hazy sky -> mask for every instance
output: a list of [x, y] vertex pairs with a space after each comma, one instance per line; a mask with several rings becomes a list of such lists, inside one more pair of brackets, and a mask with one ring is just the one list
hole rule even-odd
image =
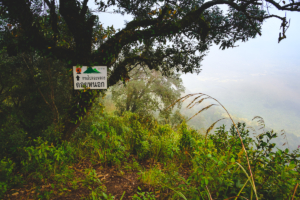
[[[183, 82], [187, 93], [194, 93], [198, 92], [205, 93], [219, 100], [236, 119], [243, 118], [250, 120], [257, 115], [263, 117], [267, 126], [277, 130], [286, 129], [284, 130], [300, 137], [300, 55], [299, 51], [300, 43], [299, 35], [300, 29], [300, 13], [292, 12], [287, 12], [287, 19], [291, 19], [291, 25], [286, 34], [287, 38], [283, 40], [278, 44], [279, 29], [281, 21], [274, 19], [269, 19], [263, 24], [262, 35], [245, 43], [237, 43], [238, 47], [231, 49], [219, 50], [217, 45], [212, 47], [202, 63], [202, 71], [199, 75], [193, 74], [182, 75]], [[128, 15], [113, 14], [105, 13], [98, 13], [100, 20], [104, 27], [113, 25], [116, 29], [125, 27], [125, 20], [129, 21], [133, 18]], [[284, 16], [285, 12], [279, 12], [274, 9], [269, 9], [270, 13]], [[88, 3], [90, 8], [95, 8], [93, 0]]]

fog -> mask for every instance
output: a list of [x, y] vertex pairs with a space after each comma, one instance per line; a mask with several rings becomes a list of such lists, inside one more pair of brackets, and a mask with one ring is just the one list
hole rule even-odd
[[[294, 141], [300, 134], [300, 73], [300, 59], [299, 52], [300, 40], [298, 34], [300, 30], [300, 17], [299, 13], [286, 12], [287, 19], [291, 19], [291, 24], [286, 33], [287, 38], [278, 43], [279, 30], [281, 22], [277, 19], [269, 19], [262, 25], [262, 35], [243, 43], [237, 43], [239, 47], [223, 50], [219, 50], [218, 46], [211, 47], [210, 51], [203, 60], [200, 74], [186, 74], [182, 75], [183, 82], [186, 89], [186, 93], [205, 93], [219, 100], [236, 120], [241, 119], [251, 124], [253, 116], [259, 116], [263, 117], [267, 126], [278, 132], [283, 129], [290, 134], [295, 134], [290, 136]], [[125, 20], [129, 21], [133, 18], [128, 15], [113, 14], [107, 13], [98, 13], [100, 20], [104, 25], [104, 27], [113, 25], [116, 29], [125, 27]], [[274, 9], [269, 9], [270, 13], [284, 16], [285, 12], [279, 12]], [[95, 8], [93, 1], [88, 3], [91, 8]], [[217, 115], [211, 118], [218, 118]]]

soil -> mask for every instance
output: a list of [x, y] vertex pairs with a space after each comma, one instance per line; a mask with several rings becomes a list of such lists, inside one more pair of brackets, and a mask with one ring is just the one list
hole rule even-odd
[[[97, 174], [98, 178], [106, 188], [106, 194], [110, 194], [116, 198], [113, 199], [120, 200], [125, 190], [125, 193], [122, 200], [130, 200], [134, 194], [136, 194], [138, 187], [142, 185], [138, 179], [137, 171], [126, 172], [121, 176], [115, 167], [106, 167], [104, 168], [98, 165], [93, 166], [90, 162], [86, 161], [79, 164], [76, 164], [71, 167], [75, 172], [77, 178], [85, 179], [84, 169], [89, 168], [94, 168]], [[71, 187], [71, 182], [68, 188], [69, 194], [60, 196], [59, 194], [59, 190], [56, 191], [51, 188], [51, 183], [47, 183], [45, 186], [41, 181], [41, 183], [33, 182], [29, 182], [28, 184], [23, 186], [22, 188], [14, 189], [7, 191], [4, 197], [5, 200], [28, 200], [39, 199], [35, 191], [36, 186], [40, 186], [42, 189], [42, 191], [53, 191], [53, 194], [51, 195], [51, 199], [56, 200], [70, 200], [85, 199], [90, 196], [91, 190], [79, 183], [79, 187], [75, 190]], [[52, 184], [56, 184], [53, 181]]]
[[[137, 194], [138, 187], [145, 188], [139, 179], [138, 171], [127, 171], [123, 170], [124, 174], [120, 174], [120, 171], [114, 166], [109, 167], [109, 166], [94, 165], [88, 160], [86, 160], [68, 167], [75, 171], [75, 178], [79, 179], [84, 180], [86, 176], [84, 173], [84, 170], [93, 168], [96, 172], [98, 178], [101, 182], [106, 188], [106, 195], [111, 194], [115, 200], [120, 200], [125, 190], [125, 193], [122, 200], [131, 200], [134, 194]], [[14, 189], [7, 191], [4, 197], [5, 200], [32, 200], [41, 199], [36, 192], [36, 185], [43, 189], [39, 191], [52, 191], [51, 200], [74, 200], [85, 199], [90, 196], [91, 190], [79, 183], [77, 189], [72, 188], [71, 182], [67, 184], [69, 185], [64, 187], [68, 189], [68, 194], [60, 195], [59, 188], [52, 189], [51, 184], [57, 185], [54, 181], [43, 185], [43, 182], [38, 183], [33, 181], [32, 182], [28, 181], [27, 184], [20, 188]], [[188, 169], [184, 167], [178, 172], [183, 178], [187, 179], [190, 173]], [[172, 191], [167, 190], [165, 194], [156, 194], [156, 199], [168, 200], [168, 193]], [[149, 160], [138, 164], [145, 169], [149, 169], [152, 164]], [[146, 186], [147, 191], [155, 192], [153, 188], [147, 188]], [[160, 162], [154, 164], [161, 168]]]

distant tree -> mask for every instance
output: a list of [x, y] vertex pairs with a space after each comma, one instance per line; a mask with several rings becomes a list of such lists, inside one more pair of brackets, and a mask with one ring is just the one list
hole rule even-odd
[[[263, 21], [269, 18], [276, 18], [280, 20], [282, 30], [279, 36], [278, 42], [287, 37], [285, 33], [289, 25], [285, 17], [274, 15], [266, 11], [271, 5], [281, 11], [300, 11], [300, 3], [293, 0], [288, 2], [269, 0], [214, 0], [210, 1], [198, 0], [180, 0], [176, 1], [168, 0], [112, 0], [104, 1], [95, 0], [97, 7], [96, 11], [103, 12], [114, 6], [118, 8], [112, 12], [122, 14], [128, 14], [133, 16], [133, 20], [127, 23], [122, 30], [114, 30], [112, 26], [104, 29], [96, 15], [92, 14], [87, 5], [88, 0], [59, 0], [59, 7], [56, 0], [0, 0], [0, 10], [1, 46], [6, 49], [8, 54], [12, 56], [24, 52], [36, 52], [41, 56], [45, 56], [64, 61], [70, 70], [75, 65], [91, 66], [98, 65], [107, 66], [109, 70], [109, 86], [115, 85], [119, 80], [128, 78], [128, 72], [132, 69], [129, 67], [137, 64], [146, 65], [151, 69], [160, 70], [163, 75], [173, 69], [186, 73], [191, 72], [200, 73], [200, 62], [212, 43], [220, 44], [221, 49], [232, 47], [238, 41], [246, 41], [250, 38], [255, 38], [257, 34], [261, 35], [261, 26]], [[72, 135], [90, 109], [101, 91], [88, 91], [90, 92], [77, 91], [72, 93], [72, 97], [65, 108], [67, 112], [63, 119], [64, 139], [69, 140]], [[228, 13], [224, 14], [218, 5], [229, 5]]]
[[121, 114], [125, 111], [130, 111], [136, 113], [144, 113], [142, 114], [150, 113], [154, 113], [155, 111], [159, 111], [160, 115], [165, 117], [170, 115], [171, 110], [165, 110], [173, 102], [180, 97], [182, 92], [184, 92], [184, 86], [179, 74], [172, 73], [168, 76], [164, 76], [158, 71], [153, 70], [149, 70], [146, 66], [139, 66], [132, 70], [129, 75], [132, 78], [125, 80], [126, 85], [118, 84], [112, 87], [112, 100], [114, 101], [117, 108]]

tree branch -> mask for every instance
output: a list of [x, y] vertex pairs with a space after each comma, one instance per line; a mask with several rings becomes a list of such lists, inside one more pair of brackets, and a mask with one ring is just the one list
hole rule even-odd
[[57, 25], [58, 22], [57, 17], [55, 10], [55, 1], [53, 0], [51, 0], [51, 4], [49, 1], [50, 0], [44, 0], [49, 8], [50, 8], [50, 21], [52, 29], [54, 33], [54, 38], [52, 39], [56, 42], [55, 43], [57, 42], [57, 37], [59, 33]]
[[84, 0], [82, 9], [80, 13], [80, 16], [83, 17], [84, 17], [88, 9], [87, 4], [87, 2], [90, 0]]
[[[295, 11], [300, 11], [300, 8], [298, 8], [298, 4], [300, 7], [300, 3], [294, 3], [288, 4], [284, 6], [280, 6], [279, 3], [276, 2], [272, 0], [266, 0], [266, 2], [268, 2], [275, 6], [278, 10], [282, 10]], [[295, 8], [293, 8], [293, 5], [297, 5], [297, 7]], [[287, 8], [290, 7], [292, 8]]]

